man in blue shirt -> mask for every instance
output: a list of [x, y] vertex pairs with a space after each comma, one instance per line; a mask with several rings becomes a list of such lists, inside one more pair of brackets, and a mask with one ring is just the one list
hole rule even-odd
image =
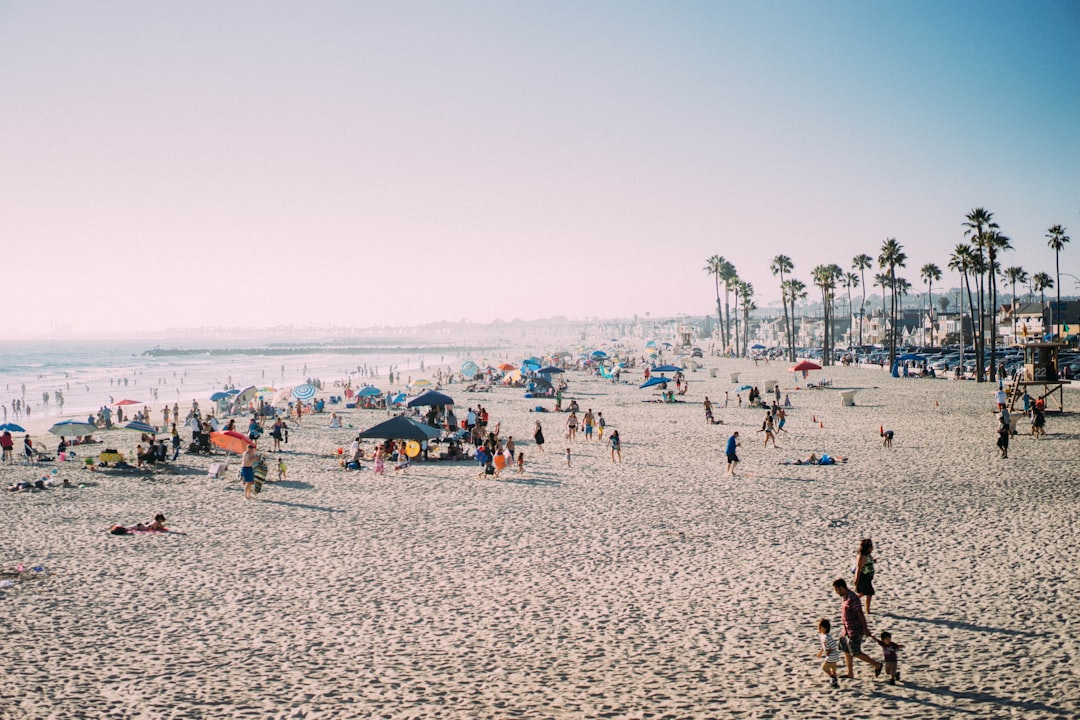
[[726, 454], [728, 463], [726, 475], [734, 476], [735, 467], [739, 461], [736, 452], [736, 448], [741, 445], [738, 440], [739, 434], [736, 430], [728, 439], [726, 447]]

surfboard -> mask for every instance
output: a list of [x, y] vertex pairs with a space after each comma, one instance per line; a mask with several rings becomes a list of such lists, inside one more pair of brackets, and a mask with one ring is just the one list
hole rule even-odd
[[260, 493], [263, 485], [267, 477], [268, 467], [266, 462], [263, 458], [258, 458], [253, 466], [254, 476], [255, 477], [253, 491], [256, 494]]

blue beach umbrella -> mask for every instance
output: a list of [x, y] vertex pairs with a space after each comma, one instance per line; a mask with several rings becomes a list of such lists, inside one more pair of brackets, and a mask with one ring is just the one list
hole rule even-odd
[[382, 394], [381, 390], [373, 386], [365, 386], [356, 394], [361, 397], [366, 397], [377, 396]]
[[219, 391], [212, 394], [209, 399], [214, 402], [231, 397], [229, 393], [225, 391]]
[[639, 386], [639, 389], [643, 389], [672, 382], [675, 382], [671, 379], [663, 376], [654, 376]]
[[444, 393], [433, 390], [427, 390], [407, 402], [407, 407], [411, 408], [423, 406], [445, 406], [454, 404], [453, 399]]
[[11, 432], [26, 432], [25, 428], [15, 423], [5, 423], [0, 425], [0, 432], [6, 431]]
[[662, 365], [657, 367], [651, 368], [651, 372], [681, 372], [682, 368], [677, 366], [671, 365]]
[[736, 387], [736, 392], [741, 392], [748, 391], [752, 389], [752, 386], [748, 385], [743, 385], [737, 388]]
[[317, 390], [312, 384], [304, 383], [293, 388], [291, 392], [292, 396], [297, 399], [302, 401], [311, 399], [316, 395]]
[[594, 359], [604, 359], [608, 357], [607, 353], [601, 350], [596, 350], [591, 353], [590, 357]]
[[755, 350], [766, 349], [766, 346], [765, 346], [761, 344], [755, 344], [750, 347], [750, 349]]
[[467, 379], [471, 379], [475, 377], [479, 370], [478, 365], [472, 361], [466, 361], [461, 366], [460, 373]]
[[565, 371], [558, 367], [549, 365], [541, 368], [537, 370], [537, 374], [546, 375], [557, 373], [562, 373]]

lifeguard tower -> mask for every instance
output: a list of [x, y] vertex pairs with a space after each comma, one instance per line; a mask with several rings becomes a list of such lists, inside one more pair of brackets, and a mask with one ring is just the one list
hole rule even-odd
[[693, 344], [694, 330], [692, 327], [685, 325], [680, 325], [677, 330], [677, 345], [680, 347], [689, 347]]
[[[1018, 346], [1024, 352], [1024, 366], [1012, 385], [1010, 396], [1009, 408], [1011, 412], [1026, 392], [1035, 399], [1044, 398], [1047, 410], [1053, 409], [1063, 413], [1063, 386], [1071, 382], [1066, 379], [1061, 379], [1058, 373], [1058, 352], [1068, 346], [1064, 343], [1056, 342], [1032, 342]], [[1028, 389], [1033, 386], [1038, 388], [1033, 392]]]

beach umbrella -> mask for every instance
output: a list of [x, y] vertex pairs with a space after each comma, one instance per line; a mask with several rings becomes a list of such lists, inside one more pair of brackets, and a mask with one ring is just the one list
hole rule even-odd
[[809, 360], [804, 360], [789, 368], [789, 371], [794, 372], [804, 372], [811, 370], [819, 370], [823, 368], [820, 365]]
[[742, 392], [752, 390], [752, 386], [748, 385], [742, 385], [735, 389], [736, 392]]
[[537, 374], [548, 375], [556, 373], [562, 373], [565, 371], [557, 366], [547, 365], [549, 366], [542, 367], [537, 370]]
[[454, 405], [453, 399], [444, 393], [433, 390], [427, 390], [419, 395], [411, 399], [407, 403], [407, 407], [434, 406], [439, 406]]
[[918, 361], [920, 362], [926, 360], [925, 356], [915, 353], [906, 353], [900, 356], [896, 359], [901, 362], [914, 361]]
[[651, 372], [679, 372], [683, 369], [677, 366], [671, 365], [662, 365], [660, 366], [651, 368]]
[[0, 426], [0, 432], [6, 431], [11, 432], [26, 432], [26, 430], [21, 426], [15, 423], [5, 423]]
[[467, 379], [472, 379], [478, 373], [479, 369], [478, 365], [472, 361], [466, 361], [461, 366], [460, 371], [463, 377]]
[[601, 350], [596, 350], [591, 353], [591, 357], [594, 359], [602, 359], [607, 358], [607, 353]]
[[405, 416], [398, 416], [378, 424], [359, 434], [360, 439], [414, 440], [419, 442], [436, 438], [441, 434], [440, 430], [418, 422]]
[[72, 420], [58, 422], [51, 427], [48, 432], [54, 435], [63, 437], [70, 436], [74, 437], [92, 434], [98, 428], [84, 421]]
[[648, 348], [656, 348], [657, 344], [655, 340], [650, 340], [646, 343], [645, 347]]
[[422, 388], [431, 386], [432, 384], [430, 380], [422, 378], [410, 382], [410, 387], [418, 388]]
[[249, 438], [236, 431], [216, 431], [210, 433], [210, 442], [214, 445], [223, 449], [231, 453], [242, 453], [249, 447], [253, 447], [256, 445]]
[[275, 406], [284, 401], [288, 401], [291, 396], [291, 388], [288, 388], [277, 391], [270, 401], [270, 404]]
[[235, 388], [231, 388], [223, 392], [229, 395], [237, 395], [241, 392], [237, 389]]
[[665, 342], [667, 341], [663, 342], [660, 344], [664, 347], [672, 347], [672, 344], [669, 342]]
[[766, 349], [766, 346], [761, 344], [755, 344], [750, 347], [750, 349], [755, 350]]
[[141, 401], [137, 401], [128, 399], [123, 399], [114, 403], [113, 402], [113, 406], [125, 406], [143, 404]]
[[389, 400], [390, 404], [395, 405], [401, 404], [407, 400], [407, 396], [405, 392], [400, 392], [393, 397], [393, 398]]
[[358, 391], [357, 395], [361, 397], [366, 397], [377, 396], [382, 394], [381, 390], [373, 386], [365, 386]]
[[305, 383], [292, 388], [291, 395], [300, 401], [309, 400], [315, 396], [317, 392], [317, 388], [310, 384]]
[[497, 368], [502, 371], [507, 372], [517, 369], [514, 365], [505, 362], [498, 365]]
[[672, 382], [675, 382], [671, 379], [663, 376], [654, 376], [639, 386], [639, 389], [643, 389]]
[[209, 399], [214, 402], [215, 402], [231, 397], [230, 393], [223, 391], [219, 391], [212, 394]]
[[146, 434], [156, 434], [160, 431], [157, 427], [141, 421], [132, 421], [124, 425], [122, 429], [134, 431]]

